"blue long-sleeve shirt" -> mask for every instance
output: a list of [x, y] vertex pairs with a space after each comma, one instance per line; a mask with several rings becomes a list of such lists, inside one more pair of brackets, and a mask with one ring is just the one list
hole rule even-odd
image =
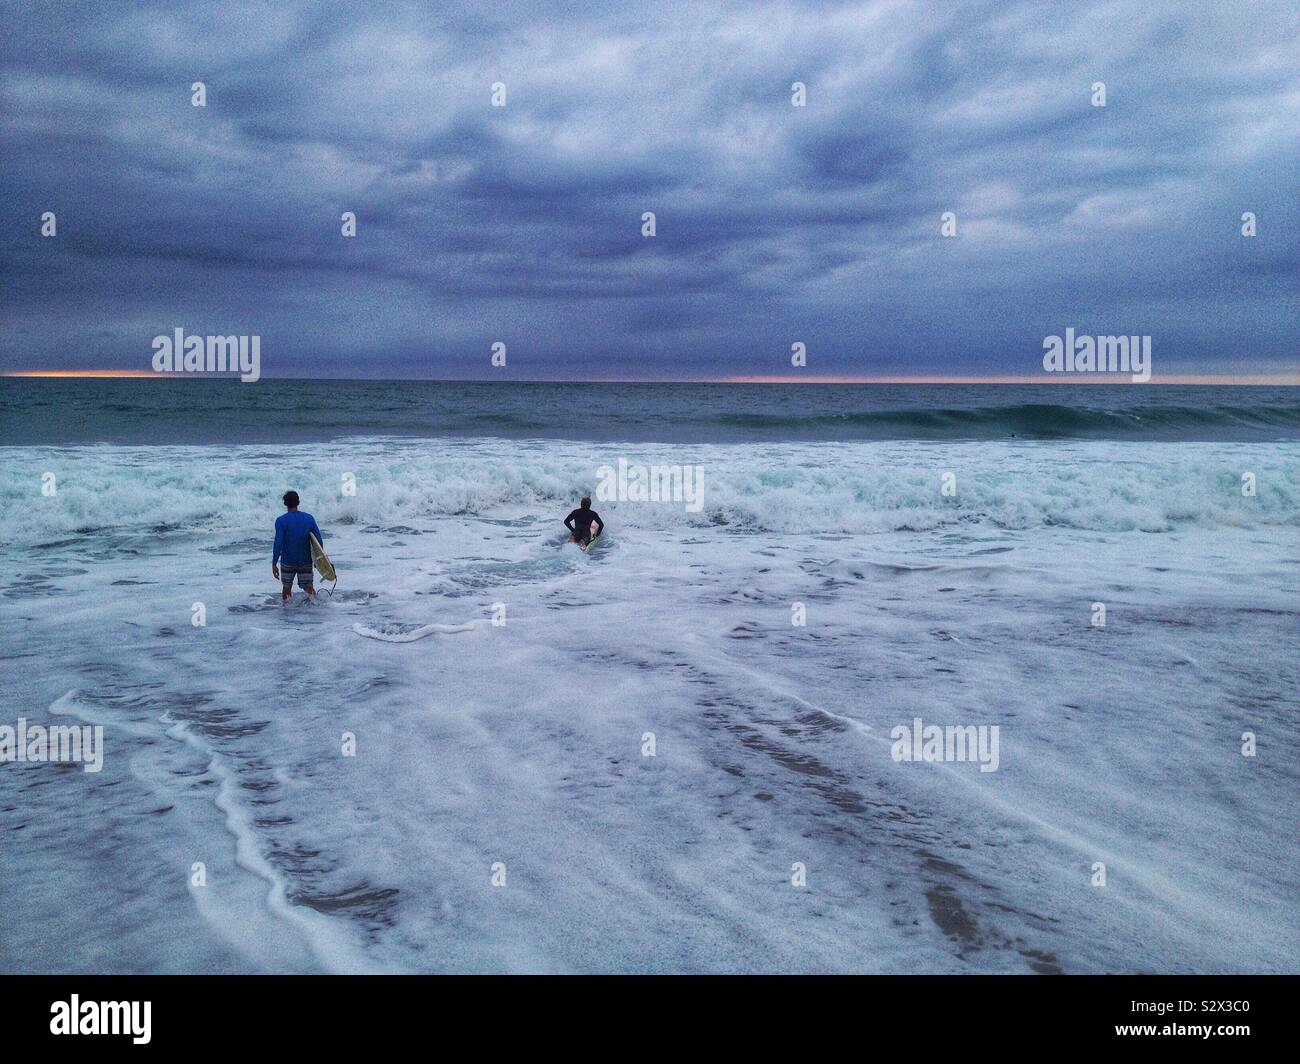
[[273, 565], [284, 564], [288, 566], [311, 565], [312, 559], [308, 535], [312, 533], [323, 546], [323, 537], [312, 514], [300, 511], [289, 511], [276, 518], [273, 560]]

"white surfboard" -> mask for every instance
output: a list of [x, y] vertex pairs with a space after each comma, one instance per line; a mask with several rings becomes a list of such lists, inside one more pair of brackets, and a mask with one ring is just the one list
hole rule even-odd
[[334, 568], [328, 556], [314, 534], [309, 533], [309, 538], [313, 565], [322, 578], [333, 582], [337, 582], [337, 576]]

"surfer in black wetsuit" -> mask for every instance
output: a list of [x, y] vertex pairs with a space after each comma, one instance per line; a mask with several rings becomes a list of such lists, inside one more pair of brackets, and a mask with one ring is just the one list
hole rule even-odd
[[595, 536], [602, 534], [604, 526], [599, 516], [590, 507], [591, 501], [589, 497], [583, 497], [580, 504], [580, 508], [573, 510], [565, 519], [564, 523], [571, 533], [570, 540], [584, 547], [588, 546], [593, 537], [591, 530], [593, 522], [598, 526]]

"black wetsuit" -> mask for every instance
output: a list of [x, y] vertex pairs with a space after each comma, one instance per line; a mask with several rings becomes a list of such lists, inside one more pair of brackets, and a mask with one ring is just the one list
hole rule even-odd
[[591, 540], [591, 526], [594, 521], [599, 527], [597, 535], [603, 533], [603, 523], [596, 512], [588, 508], [578, 508], [570, 513], [564, 522], [573, 534], [574, 539], [579, 543], [584, 545]]

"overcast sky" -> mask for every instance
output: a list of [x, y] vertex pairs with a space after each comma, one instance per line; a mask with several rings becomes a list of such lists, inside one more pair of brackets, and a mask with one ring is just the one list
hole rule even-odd
[[[1151, 334], [1156, 375], [1296, 373], [1300, 279], [1300, 4], [1120, 1], [1115, 2], [597, 3], [56, 3], [3, 5], [0, 369], [148, 368], [155, 334], [260, 334], [264, 376], [685, 378], [790, 375], [790, 344], [807, 344], [810, 375], [1019, 375], [1040, 373], [1044, 336], [1065, 332]], [[507, 370], [488, 365], [493, 342], [507, 343]], [[56, 212], [58, 236], [40, 237], [43, 211]], [[340, 235], [342, 212], [357, 213], [357, 237]], [[191, 106], [192, 82], [206, 83], [207, 107]], [[1257, 214], [1258, 236], [1240, 235], [1244, 211]], [[957, 236], [940, 235], [943, 212], [957, 214]], [[794, 81], [807, 85], [806, 107], [791, 106]], [[656, 213], [657, 236], [642, 236], [644, 211]], [[491, 106], [494, 82], [506, 85], [506, 107]], [[1106, 107], [1091, 105], [1096, 81], [1105, 82]]]

